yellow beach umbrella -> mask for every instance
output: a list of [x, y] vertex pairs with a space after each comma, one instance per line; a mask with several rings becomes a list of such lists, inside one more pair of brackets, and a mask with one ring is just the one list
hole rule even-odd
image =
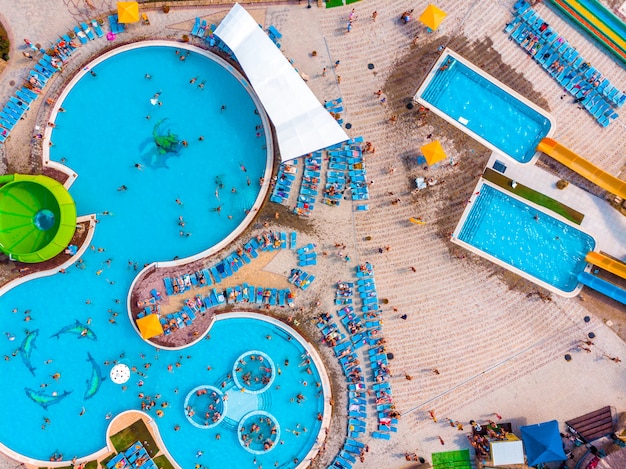
[[437, 29], [447, 15], [447, 13], [443, 11], [433, 4], [429, 4], [424, 11], [420, 17], [419, 20], [429, 28], [433, 31]]
[[140, 331], [142, 338], [147, 339], [163, 334], [163, 328], [159, 320], [159, 314], [150, 314], [136, 320], [136, 323]]
[[441, 161], [447, 157], [446, 153], [443, 149], [439, 140], [434, 141], [421, 147], [420, 149], [428, 165], [433, 165]]
[[137, 2], [117, 2], [118, 12], [118, 23], [133, 23], [139, 21], [139, 7]]

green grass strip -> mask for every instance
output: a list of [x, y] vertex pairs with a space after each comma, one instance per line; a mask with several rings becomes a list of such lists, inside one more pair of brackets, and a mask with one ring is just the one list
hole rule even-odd
[[144, 446], [151, 458], [158, 452], [158, 448], [143, 420], [139, 419], [128, 427], [111, 436], [111, 441], [116, 451], [121, 452], [125, 451], [134, 443], [138, 441], [142, 442]]
[[153, 461], [159, 469], [175, 469], [171, 462], [169, 461], [165, 455], [161, 455], [153, 459]]
[[346, 0], [346, 5], [347, 5], [358, 2], [359, 1], [361, 0]]
[[538, 205], [548, 209], [574, 223], [580, 225], [585, 215], [577, 211], [572, 208], [565, 205], [556, 200], [519, 183], [518, 182], [514, 189], [511, 185], [512, 180], [498, 172], [490, 168], [486, 168], [483, 174], [484, 179], [488, 180], [499, 187], [524, 199], [532, 202]]
[[335, 7], [342, 6], [344, 5], [343, 0], [328, 0], [326, 3], [326, 8], [330, 8]]

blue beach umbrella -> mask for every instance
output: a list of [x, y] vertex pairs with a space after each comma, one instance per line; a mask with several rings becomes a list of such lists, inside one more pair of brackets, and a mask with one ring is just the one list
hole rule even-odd
[[524, 426], [520, 428], [523, 443], [527, 458], [527, 462], [529, 466], [536, 466], [542, 463], [561, 461], [568, 459], [565, 455], [557, 421], [554, 420], [534, 425]]

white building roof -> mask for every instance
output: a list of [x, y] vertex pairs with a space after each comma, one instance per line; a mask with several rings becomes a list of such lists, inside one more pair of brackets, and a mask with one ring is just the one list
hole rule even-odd
[[320, 103], [297, 72], [268, 36], [242, 6], [236, 3], [217, 28], [215, 34], [232, 50], [275, 127], [282, 161], [286, 161], [346, 140], [349, 138], [331, 115]]

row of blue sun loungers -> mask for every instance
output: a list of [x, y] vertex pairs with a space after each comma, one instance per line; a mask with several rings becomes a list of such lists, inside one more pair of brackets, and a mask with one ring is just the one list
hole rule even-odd
[[373, 389], [376, 397], [376, 408], [378, 420], [378, 430], [371, 433], [374, 438], [390, 440], [391, 433], [397, 432], [397, 422], [389, 378], [388, 359], [384, 344], [383, 345], [381, 309], [378, 305], [378, 297], [374, 280], [374, 273], [372, 264], [366, 263], [356, 267], [357, 283], [357, 291], [361, 299], [364, 316], [367, 341], [370, 347], [368, 351], [368, 357], [374, 381]]
[[324, 106], [328, 111], [336, 120], [339, 125], [343, 125], [343, 119], [341, 118], [341, 114], [344, 110], [342, 103], [342, 99], [341, 97], [334, 100], [325, 102]]
[[274, 186], [270, 200], [276, 203], [284, 203], [289, 198], [292, 186], [296, 178], [297, 170], [297, 159], [287, 162], [281, 163], [274, 185]]
[[[359, 337], [355, 342], [354, 338], [357, 334], [352, 334], [355, 330], [349, 328], [349, 318], [351, 318], [351, 306], [344, 306], [337, 313], [347, 331], [350, 338], [346, 339], [346, 334], [340, 331], [340, 327], [329, 313], [321, 313], [316, 324], [323, 334], [323, 342], [332, 347], [346, 377], [348, 385], [348, 420], [347, 437], [339, 453], [329, 467], [334, 468], [352, 468], [352, 465], [364, 450], [365, 445], [357, 439], [366, 433], [367, 427], [366, 423], [367, 413], [367, 388], [356, 350], [364, 343]], [[344, 301], [352, 298], [355, 285], [351, 282], [341, 282], [337, 283], [336, 298]]]
[[75, 50], [81, 45], [105, 35], [97, 20], [92, 20], [88, 24], [82, 21], [79, 26], [74, 26], [75, 41], [66, 34], [62, 35], [50, 48], [55, 54], [49, 55], [42, 49], [42, 57], [38, 62], [29, 72], [25, 85], [17, 90], [15, 96], [10, 97], [8, 102], [0, 113], [0, 144], [4, 143], [17, 123], [28, 109], [31, 103], [37, 99], [50, 78], [61, 69], [63, 62], [67, 61]]
[[[175, 277], [163, 277], [166, 295], [174, 295], [182, 293], [196, 287], [209, 286], [213, 284], [217, 284], [231, 276], [242, 267], [258, 257], [258, 251], [269, 251], [288, 248], [287, 232], [271, 232], [261, 234], [244, 244], [243, 248], [240, 248], [233, 252], [225, 258], [212, 266], [190, 273], [185, 274]], [[289, 239], [292, 249], [295, 248], [296, 240], [296, 233], [292, 232]]]
[[297, 201], [294, 211], [297, 215], [309, 217], [314, 208], [318, 194], [318, 189], [321, 175], [322, 159], [322, 151], [317, 151], [308, 155], [304, 160], [304, 167], [303, 176]]
[[[344, 179], [351, 192], [352, 201], [369, 200], [369, 195], [365, 165], [362, 149], [363, 137], [358, 138], [349, 140], [347, 143], [329, 148], [329, 171], [334, 171], [333, 175], [338, 179], [336, 181], [339, 185], [343, 179], [336, 173], [342, 171], [344, 175]], [[335, 194], [336, 190], [331, 191], [327, 184], [327, 196]], [[330, 184], [335, 180], [329, 180]], [[325, 202], [333, 205], [333, 203]]]
[[352, 469], [352, 464], [356, 463], [356, 459], [365, 453], [365, 444], [353, 438], [346, 438], [342, 447], [342, 448], [329, 467], [331, 469]]
[[[164, 333], [168, 335], [174, 330], [192, 325], [198, 314], [202, 314], [208, 309], [227, 304], [253, 304], [283, 307], [294, 307], [295, 301], [295, 294], [289, 289], [279, 289], [243, 284], [221, 290], [214, 288], [208, 295], [196, 294], [194, 298], [188, 298], [180, 311], [159, 318], [164, 329]], [[157, 306], [148, 306], [138, 314], [138, 319], [149, 314], [159, 314], [161, 308]]]
[[297, 268], [291, 270], [290, 275], [288, 281], [293, 284], [297, 287], [303, 290], [307, 289], [315, 279], [315, 276]]
[[297, 250], [298, 262], [298, 266], [302, 266], [317, 265], [317, 254], [315, 251], [316, 245], [312, 243]]
[[525, 2], [518, 2], [516, 15], [512, 21], [506, 26], [505, 31], [510, 34], [510, 39], [514, 40], [530, 54], [561, 86], [575, 98], [577, 102], [591, 114], [601, 126], [607, 127], [618, 115], [613, 108], [621, 107], [626, 101], [626, 95], [612, 85], [609, 80], [587, 62], [580, 55], [577, 50], [566, 41], [554, 30]]
[[208, 24], [206, 20], [202, 20], [198, 17], [196, 17], [190, 34], [195, 37], [197, 37], [206, 41], [209, 47], [216, 47], [228, 55], [232, 60], [236, 60], [235, 56], [230, 48], [216, 35], [214, 33], [217, 28], [216, 24]]

